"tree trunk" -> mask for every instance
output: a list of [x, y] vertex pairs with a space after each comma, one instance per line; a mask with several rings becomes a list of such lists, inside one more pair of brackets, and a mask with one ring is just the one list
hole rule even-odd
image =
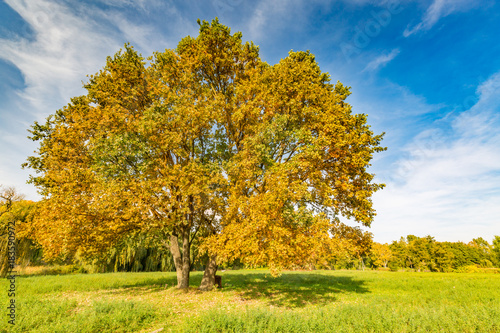
[[189, 287], [190, 260], [190, 244], [189, 239], [190, 231], [188, 227], [185, 227], [181, 234], [182, 240], [182, 254], [179, 247], [178, 239], [178, 235], [170, 235], [170, 250], [173, 256], [176, 270], [177, 278], [177, 288], [181, 289], [185, 289]]
[[213, 256], [209, 256], [207, 263], [201, 283], [199, 290], [204, 291], [209, 291], [213, 289], [215, 282], [215, 277], [217, 269], [216, 257], [215, 255]]
[[189, 238], [190, 232], [189, 228], [184, 228], [183, 232], [182, 233], [183, 248], [182, 265], [182, 276], [180, 284], [179, 283], [178, 288], [183, 289], [188, 288], [189, 286], [190, 261], [190, 240]]
[[182, 264], [183, 262], [179, 247], [178, 241], [178, 237], [175, 235], [171, 235], [170, 238], [170, 250], [173, 256], [176, 270], [177, 278], [177, 288], [181, 288], [182, 274]]

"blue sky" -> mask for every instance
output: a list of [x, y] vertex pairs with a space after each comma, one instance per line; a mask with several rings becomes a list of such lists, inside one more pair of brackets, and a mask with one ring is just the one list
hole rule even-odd
[[0, 185], [14, 186], [29, 199], [39, 199], [35, 189], [25, 183], [30, 172], [19, 167], [37, 146], [27, 138], [27, 129], [35, 120], [41, 121], [67, 103], [71, 97], [83, 94], [82, 82], [104, 65], [106, 56], [113, 54], [128, 41], [146, 57], [155, 51], [175, 47], [182, 37], [198, 34], [197, 18], [211, 21], [216, 16], [234, 32], [241, 31], [244, 39], [259, 45], [262, 59], [273, 65], [292, 50], [311, 50], [324, 72], [330, 72], [332, 79], [352, 87], [352, 94], [348, 99], [355, 113], [366, 113], [375, 133], [386, 132], [384, 143], [389, 150], [376, 156], [370, 169], [387, 187], [373, 197], [378, 214], [370, 229], [377, 242], [389, 242], [410, 234], [420, 236], [431, 235], [440, 241], [468, 241], [480, 236], [491, 242], [494, 235], [500, 235], [500, 56], [500, 3], [495, 1], [444, 0], [386, 1], [354, 0], [334, 1], [279, 0], [275, 1], [217, 0], [202, 1], [120, 0], [81, 1], [71, 0], [4, 0], [0, 5]]

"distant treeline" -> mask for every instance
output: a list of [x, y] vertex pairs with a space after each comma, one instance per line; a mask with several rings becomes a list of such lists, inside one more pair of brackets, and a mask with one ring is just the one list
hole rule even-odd
[[402, 237], [399, 241], [394, 241], [390, 244], [385, 244], [373, 243], [365, 264], [373, 268], [386, 267], [392, 270], [409, 269], [420, 271], [425, 271], [448, 272], [466, 270], [471, 270], [471, 267], [484, 268], [500, 267], [500, 236], [495, 236], [493, 240], [492, 245], [482, 238], [477, 238], [468, 243], [458, 242], [438, 242], [432, 236], [420, 237], [409, 235], [405, 238]]

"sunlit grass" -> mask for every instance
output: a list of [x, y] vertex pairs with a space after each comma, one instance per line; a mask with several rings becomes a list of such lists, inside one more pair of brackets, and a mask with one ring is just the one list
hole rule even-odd
[[[458, 332], [500, 332], [500, 274], [481, 274], [333, 271], [284, 272], [281, 277], [273, 278], [264, 270], [222, 271], [224, 289], [203, 293], [193, 287], [186, 291], [174, 289], [175, 273], [122, 273], [62, 275], [18, 277], [16, 288], [16, 326], [7, 324], [6, 314], [1, 316], [0, 331], [5, 332], [150, 332], [163, 328], [163, 332], [359, 332], [408, 332], [431, 331]], [[2, 278], [0, 299], [5, 306], [8, 302], [7, 280]], [[202, 272], [192, 272], [192, 287], [200, 284]]]

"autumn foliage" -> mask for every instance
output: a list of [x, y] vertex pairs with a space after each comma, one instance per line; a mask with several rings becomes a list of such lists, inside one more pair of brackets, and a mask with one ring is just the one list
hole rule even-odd
[[322, 73], [311, 52], [293, 52], [273, 66], [259, 59], [259, 48], [250, 42], [243, 43], [241, 33], [230, 34], [230, 29], [216, 21], [200, 23], [200, 36], [183, 38], [176, 49], [156, 53], [146, 60], [129, 45], [108, 59], [103, 69], [90, 77], [85, 85], [86, 95], [73, 98], [68, 105], [51, 116], [45, 124], [34, 123], [31, 130], [32, 139], [40, 143], [36, 156], [30, 157], [26, 165], [39, 172], [31, 179], [45, 197], [34, 220], [36, 237], [49, 258], [71, 253], [92, 257], [104, 253], [123, 238], [138, 235], [169, 244], [178, 274], [179, 288], [189, 286], [190, 247], [195, 237], [202, 237], [202, 247], [212, 260], [206, 266], [212, 269], [206, 278], [211, 280], [215, 263], [239, 259], [251, 266], [267, 264], [275, 275], [282, 269], [313, 262], [323, 262], [349, 243], [349, 227], [341, 224], [338, 217], [343, 216], [369, 226], [375, 214], [371, 199], [372, 194], [384, 185], [373, 183], [373, 175], [366, 172], [374, 153], [385, 149], [380, 146], [381, 136], [372, 134], [365, 114], [354, 114], [345, 100], [350, 93], [348, 88], [340, 83], [332, 84], [327, 73]]

